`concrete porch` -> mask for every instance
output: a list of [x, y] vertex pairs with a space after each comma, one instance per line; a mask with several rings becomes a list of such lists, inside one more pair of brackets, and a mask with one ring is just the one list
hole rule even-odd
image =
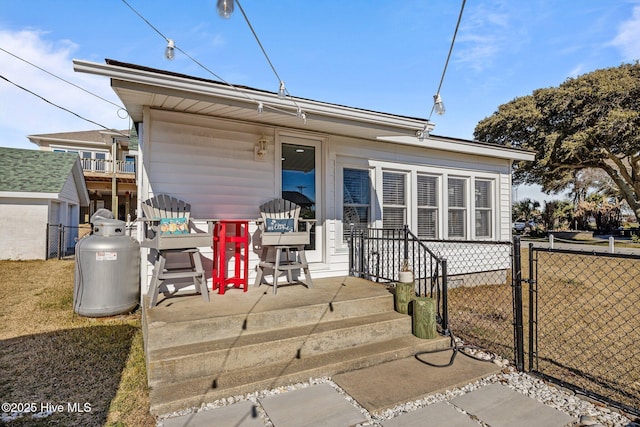
[[353, 277], [314, 279], [314, 287], [308, 290], [303, 284], [279, 285], [277, 296], [267, 284], [255, 289], [251, 284], [246, 293], [239, 289], [228, 289], [223, 296], [210, 290], [211, 302], [206, 302], [196, 293], [187, 293], [159, 299], [158, 305], [150, 309], [143, 305], [143, 327], [152, 413], [157, 415], [196, 406], [219, 399], [308, 380], [313, 377], [331, 376], [411, 356], [414, 352], [448, 347], [449, 337], [425, 340], [414, 337], [411, 332], [411, 317], [394, 311], [393, 294], [384, 285]]

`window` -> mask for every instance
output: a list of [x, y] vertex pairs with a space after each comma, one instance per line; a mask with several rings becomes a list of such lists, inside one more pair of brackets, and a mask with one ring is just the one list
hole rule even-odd
[[424, 239], [434, 239], [438, 237], [438, 178], [434, 176], [423, 175], [419, 174], [417, 177], [417, 225], [418, 237]]
[[368, 170], [344, 168], [343, 171], [343, 235], [346, 239], [350, 232], [350, 225], [353, 224], [358, 229], [363, 229], [368, 227], [370, 220], [370, 198], [371, 194], [369, 174]]
[[466, 211], [467, 207], [466, 200], [466, 180], [462, 178], [448, 178], [448, 237], [451, 238], [467, 239], [466, 222]]
[[476, 228], [475, 233], [476, 237], [481, 237], [488, 238], [492, 237], [492, 229], [491, 225], [492, 221], [491, 185], [491, 181], [487, 180], [475, 180], [475, 218]]
[[401, 228], [406, 224], [406, 175], [401, 173], [383, 172], [383, 227], [396, 229]]

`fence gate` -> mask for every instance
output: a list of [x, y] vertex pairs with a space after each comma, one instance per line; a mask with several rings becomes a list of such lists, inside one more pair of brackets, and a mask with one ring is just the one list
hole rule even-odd
[[578, 392], [636, 415], [640, 414], [640, 255], [594, 253], [566, 250], [553, 250], [529, 246], [529, 305], [524, 315], [529, 317], [528, 340], [528, 367], [530, 371]]

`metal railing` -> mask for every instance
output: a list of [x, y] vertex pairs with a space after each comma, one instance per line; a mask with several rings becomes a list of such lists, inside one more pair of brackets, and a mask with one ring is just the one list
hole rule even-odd
[[[76, 243], [82, 238], [92, 234], [92, 225], [87, 223], [76, 226], [69, 226], [61, 224], [47, 224], [46, 254], [46, 258], [51, 259], [56, 258], [61, 259], [75, 254]], [[132, 236], [135, 232], [138, 223], [128, 221], [125, 226], [125, 235]]]
[[[98, 159], [90, 159], [86, 158], [81, 160], [82, 167], [84, 171], [103, 173], [114, 173], [114, 163], [112, 160]], [[115, 160], [115, 172], [125, 174], [135, 174], [135, 170], [136, 166], [134, 161], [129, 161]]]
[[640, 255], [536, 248], [529, 244], [529, 278], [524, 285], [529, 287], [529, 310], [523, 314], [529, 317], [528, 341], [529, 370], [534, 373], [589, 397], [620, 408], [626, 412], [640, 416], [640, 345]]
[[443, 334], [448, 334], [447, 273], [447, 260], [439, 257], [424, 243], [405, 226], [401, 229], [379, 229], [375, 228], [359, 229], [352, 226], [350, 231], [349, 244], [350, 275], [362, 277], [375, 282], [398, 282], [400, 269], [405, 268], [413, 272], [416, 296], [432, 297], [436, 301], [437, 313], [437, 320]]

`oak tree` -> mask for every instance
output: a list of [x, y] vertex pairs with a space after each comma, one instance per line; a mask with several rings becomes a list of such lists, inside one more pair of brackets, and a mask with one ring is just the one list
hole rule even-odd
[[620, 195], [634, 212], [640, 222], [640, 62], [599, 70], [570, 79], [556, 87], [537, 89], [530, 95], [520, 97], [500, 106], [496, 112], [479, 122], [474, 131], [474, 139], [537, 152], [534, 162], [515, 162], [514, 167], [514, 184], [540, 184], [545, 192], [559, 192], [570, 186], [576, 174], [590, 168], [603, 170], [619, 190]]

